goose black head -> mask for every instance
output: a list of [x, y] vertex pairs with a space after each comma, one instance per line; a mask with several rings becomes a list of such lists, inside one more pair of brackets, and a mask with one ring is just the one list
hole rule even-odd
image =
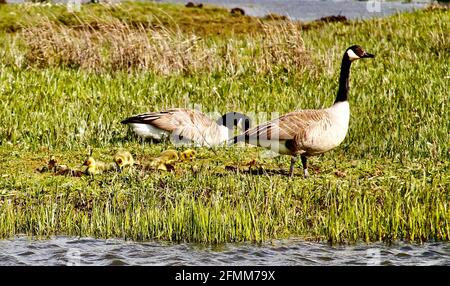
[[243, 132], [244, 132], [250, 128], [251, 124], [251, 119], [247, 116], [244, 114], [237, 112], [230, 112], [223, 115], [215, 122], [219, 125], [222, 125], [226, 127], [231, 130], [233, 130], [235, 126], [236, 127], [241, 127], [242, 131]]
[[353, 61], [363, 58], [374, 58], [375, 56], [375, 55], [368, 53], [361, 47], [357, 45], [353, 45], [346, 50], [344, 57], [347, 57], [348, 60]]

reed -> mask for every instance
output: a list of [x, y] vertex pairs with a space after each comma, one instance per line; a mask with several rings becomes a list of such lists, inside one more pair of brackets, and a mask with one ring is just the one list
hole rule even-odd
[[98, 24], [94, 29], [87, 24], [71, 28], [61, 24], [54, 24], [49, 20], [40, 26], [25, 28], [22, 33], [23, 42], [25, 47], [24, 57], [27, 65], [43, 68], [48, 67], [60, 67], [77, 68], [97, 72], [108, 72], [120, 70], [129, 71], [144, 71], [162, 75], [177, 74], [193, 74], [201, 72], [222, 72], [234, 74], [242, 72], [254, 71], [264, 73], [273, 73], [280, 69], [301, 69], [305, 67], [308, 59], [300, 33], [299, 27], [290, 22], [274, 25], [262, 24], [263, 32], [257, 35], [243, 39], [229, 39], [225, 41], [209, 41], [194, 35], [183, 34], [180, 30], [173, 31], [165, 28], [153, 29], [147, 29], [144, 25], [134, 26], [127, 22], [118, 20], [112, 20], [106, 24]]

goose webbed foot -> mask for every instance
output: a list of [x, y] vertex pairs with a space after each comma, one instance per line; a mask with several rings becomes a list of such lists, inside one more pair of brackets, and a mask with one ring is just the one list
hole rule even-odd
[[[305, 156], [301, 156], [301, 162], [302, 160], [304, 178], [308, 178], [309, 177], [309, 173], [307, 167], [307, 157]], [[289, 176], [291, 179], [294, 175], [294, 171], [295, 163], [297, 162], [298, 158], [299, 157], [294, 156], [292, 157], [291, 158], [290, 171]]]
[[307, 169], [305, 169], [303, 170], [304, 174], [304, 178], [308, 178], [309, 177], [309, 173]]

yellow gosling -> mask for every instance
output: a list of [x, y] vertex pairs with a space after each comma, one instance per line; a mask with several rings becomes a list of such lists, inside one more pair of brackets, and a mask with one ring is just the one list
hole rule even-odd
[[179, 157], [180, 159], [180, 161], [190, 161], [194, 159], [195, 159], [196, 155], [196, 151], [191, 149], [188, 149], [180, 153]]
[[87, 166], [86, 171], [85, 169], [85, 174], [90, 175], [96, 175], [101, 173], [102, 171], [95, 159], [93, 157], [89, 157], [83, 164], [83, 166]]
[[165, 151], [164, 151], [154, 160], [158, 160], [163, 163], [168, 164], [172, 164], [179, 160], [178, 152], [175, 150], [170, 149]]
[[174, 167], [172, 164], [168, 164], [161, 162], [159, 162], [156, 168], [157, 170], [166, 171], [171, 171], [175, 168]]
[[163, 161], [158, 158], [154, 158], [149, 164], [143, 165], [143, 169], [146, 170], [152, 170], [169, 171], [174, 170], [174, 164], [172, 163], [168, 163]]
[[115, 155], [114, 157], [114, 161], [120, 169], [124, 169], [122, 168], [129, 166], [133, 166], [135, 163], [133, 157], [130, 152], [126, 151], [118, 151]]
[[100, 161], [96, 161], [93, 157], [89, 157], [84, 163], [83, 166], [87, 166], [86, 171], [85, 169], [85, 174], [90, 175], [95, 175], [100, 174], [106, 171], [110, 171], [116, 169], [115, 163], [105, 163]]

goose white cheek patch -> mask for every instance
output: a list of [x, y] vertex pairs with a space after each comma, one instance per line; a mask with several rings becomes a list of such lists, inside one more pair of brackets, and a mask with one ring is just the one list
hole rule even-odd
[[347, 52], [347, 56], [348, 55], [350, 60], [353, 61], [359, 59], [360, 57], [355, 54], [353, 50], [348, 50]]

